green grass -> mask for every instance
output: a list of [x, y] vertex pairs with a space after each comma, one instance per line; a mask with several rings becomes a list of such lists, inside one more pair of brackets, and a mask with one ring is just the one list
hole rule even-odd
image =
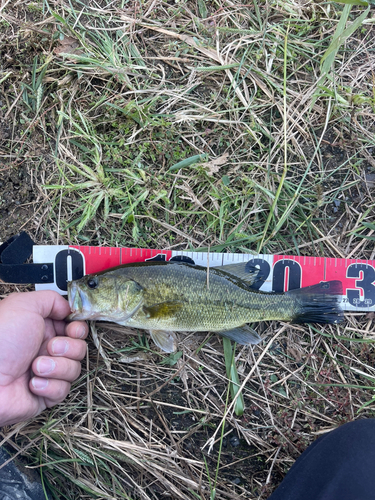
[[[260, 74], [252, 60], [261, 58], [260, 45], [249, 46], [245, 43], [236, 50], [237, 67], [207, 65], [207, 78], [193, 58], [191, 67], [196, 66], [199, 79], [187, 88], [183, 84], [188, 74], [170, 83], [150, 56], [145, 59], [144, 50], [120, 30], [111, 32], [99, 17], [91, 13], [100, 30], [89, 29], [81, 23], [78, 11], [66, 7], [60, 14], [48, 7], [57, 22], [60, 44], [70, 35], [79, 45], [78, 53], [67, 56], [52, 69], [44, 62], [36, 77], [36, 58], [34, 63], [32, 84], [28, 90], [27, 103], [38, 109], [43, 89], [41, 82], [46, 72], [59, 83], [68, 76], [66, 95], [73, 79], [83, 80], [86, 91], [81, 100], [85, 104], [66, 111], [69, 100], [62, 99], [59, 111], [59, 129], [68, 122], [70, 131], [59, 152], [61, 129], [55, 155], [60, 159], [60, 182], [49, 185], [65, 192], [75, 190], [73, 214], [79, 217], [69, 221], [68, 229], [75, 228], [79, 239], [84, 227], [95, 219], [102, 229], [107, 225], [108, 216], [118, 216], [134, 240], [149, 246], [145, 233], [149, 232], [149, 220], [161, 218], [177, 227], [181, 220], [190, 219], [191, 229], [212, 234], [219, 245], [223, 244], [233, 233], [239, 232], [231, 240], [247, 239], [259, 251], [265, 242], [271, 240], [267, 250], [274, 251], [275, 244], [280, 245], [279, 231], [288, 239], [301, 224], [301, 216], [308, 217], [313, 209], [309, 207], [299, 210], [300, 188], [291, 180], [291, 192], [282, 192], [279, 174], [269, 167], [272, 157], [282, 145], [281, 138], [269, 133], [270, 128], [288, 123], [286, 115], [289, 86], [287, 82], [299, 68], [287, 63], [288, 55], [298, 62], [299, 56], [313, 56], [319, 62], [316, 45], [308, 36], [312, 30], [306, 24], [302, 32], [307, 39], [301, 47], [297, 45], [301, 33], [295, 35], [292, 25], [288, 44], [283, 47], [282, 39], [286, 40], [286, 30], [281, 23], [265, 40], [272, 50], [275, 74]], [[195, 56], [205, 50], [209, 53], [209, 63], [218, 57], [209, 47], [211, 37], [204, 33], [199, 43], [192, 37], [183, 42], [173, 37], [174, 31], [168, 30], [172, 50], [167, 57]], [[188, 160], [203, 154], [205, 148], [207, 157], [214, 158], [227, 151], [230, 161], [211, 177], [205, 168], [205, 161], [186, 170]], [[212, 103], [215, 92], [209, 77], [216, 72], [233, 75]], [[216, 143], [214, 149], [205, 147], [205, 136], [210, 123], [214, 124]], [[258, 85], [258, 93], [247, 96], [242, 93], [241, 85], [248, 85], [253, 81]], [[269, 96], [272, 91], [275, 104], [271, 108], [264, 105], [263, 96]], [[192, 143], [187, 136], [198, 130], [201, 145]], [[176, 182], [173, 173], [181, 162], [183, 180]], [[64, 165], [67, 149], [76, 160], [76, 164]], [[279, 59], [284, 59], [284, 77], [278, 74]], [[303, 171], [303, 159], [291, 170]], [[249, 208], [256, 205], [255, 217], [248, 217]], [[163, 78], [165, 87], [163, 92], [155, 91]], [[283, 109], [276, 103], [283, 93], [284, 105]], [[237, 189], [241, 184], [248, 185], [249, 189]], [[279, 184], [279, 189], [274, 197], [274, 186]], [[284, 129], [285, 145], [289, 131]], [[284, 117], [281, 122], [278, 115], [282, 110]], [[260, 200], [255, 195], [255, 188], [260, 194]], [[162, 156], [164, 165], [157, 165]], [[231, 165], [234, 173], [228, 176]], [[232, 135], [240, 137], [233, 142]], [[288, 152], [285, 148], [284, 155], [287, 160]], [[104, 84], [96, 81], [99, 76]], [[201, 201], [201, 192], [206, 195]], [[172, 243], [177, 239], [171, 235]]]
[[[261, 43], [248, 45], [238, 33], [239, 46], [233, 56], [238, 64], [202, 67], [200, 62], [190, 58], [208, 54], [208, 63], [219, 58], [210, 45], [211, 37], [205, 34], [199, 39], [189, 36], [181, 42], [174, 31], [167, 30], [166, 39], [170, 50], [166, 58], [188, 58], [185, 73], [169, 81], [152, 57], [121, 31], [107, 32], [103, 20], [95, 19], [102, 31], [84, 29], [75, 10], [68, 9], [64, 19], [52, 11], [63, 34], [75, 37], [82, 53], [66, 56], [51, 73], [59, 80], [59, 73], [66, 71], [72, 79], [84, 80], [87, 91], [81, 99], [84, 104], [66, 112], [64, 98], [59, 113], [60, 127], [67, 123], [70, 130], [67, 138], [56, 146], [56, 163], [60, 165], [60, 179], [46, 186], [66, 194], [74, 192], [74, 218], [59, 230], [69, 229], [70, 237], [88, 239], [83, 229], [91, 224], [105, 231], [109, 217], [120, 222], [124, 241], [149, 246], [159, 232], [158, 219], [174, 227], [184, 226], [183, 234], [195, 233], [194, 246], [206, 234], [210, 234], [211, 246], [218, 245], [232, 251], [250, 247], [257, 251], [276, 252], [283, 248], [298, 247], [298, 242], [305, 241], [307, 224], [311, 241], [320, 238], [311, 222], [317, 222], [324, 206], [332, 203], [332, 198], [319, 196], [319, 186], [330, 179], [331, 171], [316, 165], [316, 154], [310, 159], [305, 156], [303, 143], [292, 144], [288, 138], [304, 129], [292, 118], [308, 109], [307, 102], [293, 103], [293, 80], [307, 57], [317, 64], [323, 61], [322, 75], [330, 74], [333, 53], [322, 60], [324, 44], [315, 40], [318, 31], [303, 23], [296, 29], [293, 17], [268, 32], [263, 42], [267, 45], [260, 51]], [[228, 162], [211, 175], [209, 163], [224, 153], [228, 154]], [[283, 149], [284, 172], [270, 167]], [[216, 72], [221, 80], [226, 75], [218, 95], [210, 79]], [[178, 236], [170, 234], [164, 245], [187, 244]], [[319, 151], [322, 137], [310, 136], [307, 141]], [[259, 71], [255, 64], [256, 59], [273, 70], [270, 74]], [[196, 80], [187, 85], [189, 72], [196, 66]], [[76, 162], [64, 166], [67, 149]], [[253, 87], [256, 92], [245, 96], [242, 86]], [[344, 192], [342, 185], [337, 187], [337, 196]], [[228, 49], [233, 43], [229, 31]], [[317, 87], [316, 91], [327, 94], [322, 87]], [[319, 215], [316, 200], [320, 197]], [[301, 26], [304, 38], [300, 44]], [[269, 133], [279, 128], [281, 133]], [[272, 96], [270, 104], [264, 101]], [[70, 28], [74, 19], [74, 31]]]

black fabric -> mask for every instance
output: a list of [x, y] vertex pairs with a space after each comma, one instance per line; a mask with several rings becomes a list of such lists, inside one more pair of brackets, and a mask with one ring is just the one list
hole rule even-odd
[[33, 264], [11, 265], [0, 265], [0, 279], [7, 283], [25, 284], [46, 283], [54, 283], [53, 263], [48, 264]]
[[31, 256], [34, 243], [27, 233], [22, 232], [17, 235], [10, 238], [0, 246], [0, 280], [9, 283], [25, 284], [46, 283], [54, 283], [54, 267], [53, 263], [37, 264], [22, 264]]
[[33, 248], [34, 242], [26, 232], [22, 232], [10, 238], [0, 246], [0, 262], [3, 264], [21, 264], [27, 260], [31, 256]]
[[375, 418], [366, 420], [360, 420], [346, 424], [319, 438], [298, 458], [280, 485], [269, 498], [269, 500], [375, 500]]

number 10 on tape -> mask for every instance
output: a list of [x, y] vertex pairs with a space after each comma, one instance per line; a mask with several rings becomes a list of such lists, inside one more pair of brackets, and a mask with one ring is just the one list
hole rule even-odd
[[316, 284], [321, 281], [340, 280], [343, 285], [342, 308], [347, 311], [375, 311], [375, 261], [282, 255], [217, 254], [213, 253], [127, 248], [80, 246], [46, 246], [35, 245], [33, 249], [33, 263], [54, 263], [54, 283], [36, 285], [36, 290], [47, 289], [53, 289], [62, 294], [67, 294], [67, 281], [81, 278], [83, 275], [99, 272], [118, 265], [152, 260], [159, 261], [172, 261], [181, 259], [181, 256], [189, 257], [197, 265], [213, 267], [237, 262], [252, 261], [254, 265], [259, 268], [259, 276], [262, 280], [259, 289], [266, 292], [280, 292]]

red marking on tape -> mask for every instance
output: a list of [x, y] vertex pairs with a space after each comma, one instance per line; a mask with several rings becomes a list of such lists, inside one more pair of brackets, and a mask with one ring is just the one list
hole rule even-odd
[[153, 258], [159, 255], [165, 255], [166, 260], [169, 260], [172, 256], [172, 251], [168, 250], [163, 250], [132, 248], [103, 247], [81, 246], [75, 246], [71, 245], [70, 248], [74, 248], [80, 251], [84, 255], [85, 261], [86, 274], [90, 274], [100, 272], [112, 267], [115, 267], [119, 265], [138, 262], [142, 262]]

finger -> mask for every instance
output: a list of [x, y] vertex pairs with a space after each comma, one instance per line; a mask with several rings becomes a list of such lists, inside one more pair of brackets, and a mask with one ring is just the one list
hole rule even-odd
[[[70, 343], [72, 339], [81, 338], [86, 338], [88, 334], [88, 327], [86, 323], [82, 321], [75, 321], [67, 325], [64, 321], [55, 321], [48, 319], [45, 320], [46, 327], [45, 334], [45, 338], [37, 355], [39, 356], [46, 355], [60, 356], [64, 355], [72, 359], [83, 359], [86, 352], [86, 345], [85, 343], [73, 346]], [[56, 338], [56, 343], [52, 342], [54, 347], [48, 348], [51, 339], [55, 339], [57, 334], [61, 338], [63, 335], [65, 338], [60, 341]], [[71, 338], [65, 337], [65, 334]]]
[[79, 339], [84, 339], [88, 336], [89, 328], [86, 322], [82, 321], [74, 321], [68, 324], [67, 323], [65, 330], [65, 334], [69, 337]]
[[68, 316], [70, 312], [70, 308], [68, 302], [60, 295], [56, 291], [46, 290], [44, 291], [37, 291], [12, 294], [4, 300], [7, 300], [10, 307], [14, 302], [17, 306], [17, 309], [21, 307], [29, 311], [38, 313], [44, 318], [50, 318], [58, 320], [61, 320]]
[[63, 380], [69, 382], [76, 380], [80, 374], [81, 370], [81, 362], [62, 357], [58, 358], [47, 356], [40, 356], [33, 361], [32, 370], [35, 375], [40, 378], [57, 379]]
[[62, 356], [74, 360], [81, 360], [85, 357], [87, 349], [86, 341], [78, 339], [74, 339], [67, 337], [56, 337], [51, 339], [47, 345], [47, 350], [50, 355], [56, 357]]
[[57, 335], [64, 335], [65, 333], [65, 329], [66, 325], [65, 321], [61, 320], [53, 320], [49, 318], [44, 319], [45, 325], [45, 329], [44, 340], [49, 340]]
[[47, 347], [50, 340], [56, 336], [56, 334], [54, 326], [54, 321], [48, 318], [44, 320], [45, 327], [44, 336], [44, 337], [38, 352], [36, 355], [39, 356], [45, 355], [49, 355]]
[[66, 323], [65, 321], [61, 320], [53, 320], [52, 323], [53, 325], [54, 335], [65, 335]]
[[33, 377], [29, 383], [29, 387], [31, 392], [36, 395], [44, 398], [47, 407], [51, 407], [63, 401], [69, 393], [71, 385], [70, 383], [64, 380], [39, 378], [40, 377]]

